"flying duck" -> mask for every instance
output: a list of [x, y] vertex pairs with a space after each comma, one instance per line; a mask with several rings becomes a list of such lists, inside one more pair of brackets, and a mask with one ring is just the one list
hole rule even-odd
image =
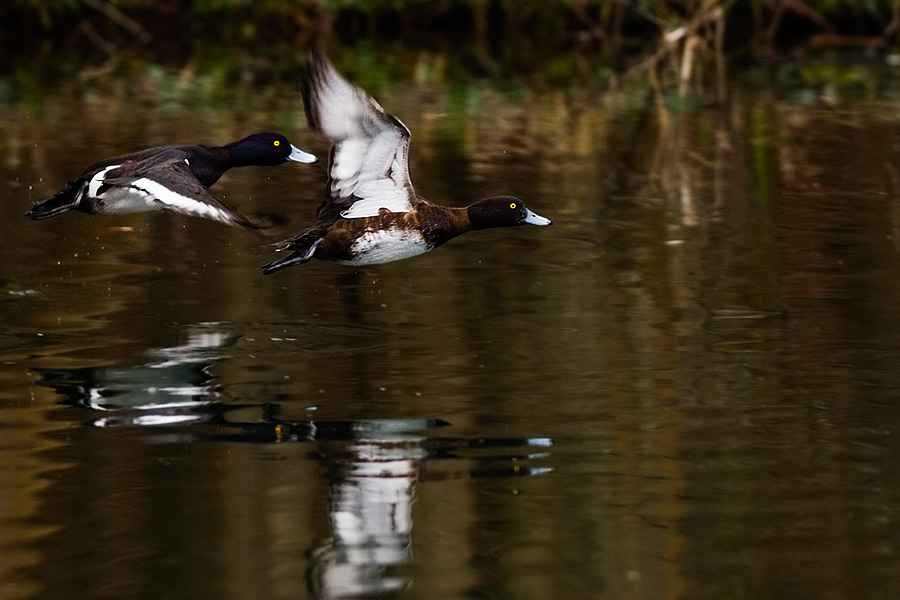
[[263, 266], [265, 275], [315, 259], [354, 266], [386, 263], [425, 253], [468, 231], [528, 224], [541, 226], [550, 225], [551, 221], [532, 212], [517, 198], [510, 196], [489, 197], [462, 209], [436, 205], [419, 196], [411, 183], [408, 168], [410, 132], [400, 120], [388, 113], [367, 93], [346, 80], [319, 49], [314, 49], [309, 61], [309, 76], [304, 83], [303, 98], [308, 122], [311, 128], [331, 140], [327, 197], [317, 210], [316, 223], [277, 245], [275, 250], [291, 252]]
[[187, 215], [209, 218], [224, 223], [237, 225], [258, 233], [266, 234], [277, 233], [276, 221], [268, 217], [250, 218], [237, 213], [219, 201], [208, 189], [230, 168], [245, 166], [275, 166], [287, 161], [307, 163], [316, 162], [316, 157], [293, 146], [282, 133], [264, 131], [221, 147], [197, 145], [161, 146], [93, 163], [78, 179], [69, 182], [53, 196], [36, 204], [25, 214], [35, 220], [46, 219], [73, 209], [90, 214], [116, 215], [158, 210], [168, 210]]

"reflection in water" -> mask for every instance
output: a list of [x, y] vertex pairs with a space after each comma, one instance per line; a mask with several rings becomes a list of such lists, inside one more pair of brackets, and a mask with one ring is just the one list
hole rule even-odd
[[393, 419], [324, 424], [318, 428], [318, 449], [328, 475], [330, 486], [329, 517], [332, 533], [310, 552], [311, 562], [309, 581], [312, 595], [317, 599], [352, 598], [400, 591], [410, 582], [408, 577], [390, 574], [390, 568], [408, 563], [411, 559], [410, 538], [412, 524], [411, 509], [417, 481], [446, 477], [428, 461], [455, 456], [457, 451], [476, 451], [480, 448], [510, 448], [505, 452], [482, 457], [482, 462], [505, 463], [505, 469], [493, 468], [470, 471], [470, 475], [488, 476], [532, 475], [545, 472], [550, 469], [528, 466], [528, 460], [544, 457], [543, 453], [514, 454], [513, 450], [536, 446], [544, 448], [552, 444], [547, 438], [490, 439], [472, 440], [423, 436], [416, 432], [449, 424], [441, 421], [410, 419]]
[[169, 425], [207, 420], [210, 415], [197, 409], [215, 401], [217, 392], [208, 369], [224, 357], [222, 349], [232, 345], [238, 337], [227, 325], [219, 323], [202, 323], [187, 328], [187, 341], [182, 345], [148, 351], [147, 356], [155, 360], [146, 364], [127, 367], [82, 368], [69, 370], [34, 369], [40, 376], [39, 384], [54, 388], [66, 397], [70, 403], [102, 411], [112, 411], [116, 413], [93, 421], [96, 426], [123, 425]]
[[[159, 443], [223, 441], [275, 443], [315, 442], [315, 456], [322, 463], [329, 487], [328, 512], [329, 534], [308, 550], [307, 580], [311, 596], [318, 599], [356, 598], [398, 593], [408, 586], [412, 577], [397, 570], [411, 562], [412, 508], [418, 482], [451, 478], [529, 476], [547, 472], [551, 469], [530, 464], [545, 458], [552, 441], [548, 438], [469, 438], [432, 435], [450, 423], [437, 419], [368, 419], [320, 421], [294, 421], [278, 419], [279, 405], [259, 405], [259, 420], [229, 420], [229, 413], [237, 411], [244, 416], [248, 406], [222, 403], [209, 367], [226, 358], [221, 349], [233, 344], [237, 337], [226, 324], [211, 323], [189, 327], [186, 344], [147, 352], [155, 361], [139, 366], [72, 369], [38, 369], [41, 385], [51, 387], [65, 396], [64, 404], [104, 412], [104, 417], [91, 421], [93, 427], [136, 427], [147, 433], [146, 440]], [[457, 466], [442, 469], [440, 461], [453, 462], [463, 458], [472, 466], [462, 473]]]
[[389, 569], [409, 562], [411, 558], [410, 539], [412, 524], [411, 508], [421, 460], [429, 456], [422, 444], [423, 437], [402, 431], [404, 424], [412, 431], [430, 424], [399, 420], [384, 422], [360, 422], [352, 427], [353, 431], [348, 439], [323, 440], [320, 449], [330, 484], [329, 519], [332, 535], [310, 550], [309, 586], [314, 598], [346, 598], [400, 591], [410, 582], [406, 576], [390, 576]]

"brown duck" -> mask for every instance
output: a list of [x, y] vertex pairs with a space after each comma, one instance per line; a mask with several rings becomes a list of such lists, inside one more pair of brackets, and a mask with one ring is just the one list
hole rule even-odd
[[369, 265], [395, 261], [425, 253], [468, 231], [529, 224], [541, 226], [550, 225], [551, 221], [532, 212], [517, 198], [510, 196], [489, 197], [462, 209], [436, 205], [417, 195], [410, 180], [408, 169], [409, 131], [401, 121], [387, 112], [367, 93], [348, 82], [319, 50], [314, 50], [309, 61], [309, 76], [302, 90], [309, 127], [331, 140], [327, 198], [317, 210], [317, 223], [277, 245], [277, 250], [291, 253], [262, 267], [265, 274], [315, 259], [350, 265]]

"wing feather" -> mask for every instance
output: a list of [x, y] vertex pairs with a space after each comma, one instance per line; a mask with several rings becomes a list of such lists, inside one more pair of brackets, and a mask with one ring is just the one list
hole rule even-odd
[[329, 198], [345, 218], [359, 218], [378, 215], [383, 209], [393, 212], [407, 212], [414, 209], [417, 198], [409, 177], [408, 164], [409, 131], [403, 123], [388, 113], [369, 95], [346, 80], [320, 51], [315, 51], [310, 61], [310, 77], [303, 91], [309, 124], [333, 142], [329, 170]]
[[250, 218], [238, 213], [220, 201], [196, 178], [187, 162], [183, 151], [173, 148], [170, 152], [123, 165], [121, 169], [111, 169], [103, 179], [101, 187], [116, 188], [143, 199], [150, 208], [161, 208], [185, 215], [207, 218], [228, 224], [241, 226], [265, 235], [275, 234], [280, 230], [279, 219], [267, 216]]

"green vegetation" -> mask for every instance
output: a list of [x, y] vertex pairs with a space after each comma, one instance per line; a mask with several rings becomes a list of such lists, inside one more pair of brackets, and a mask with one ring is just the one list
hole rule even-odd
[[363, 46], [374, 57], [365, 74], [375, 80], [393, 70], [413, 79], [490, 77], [517, 80], [533, 85], [578, 83], [603, 85], [622, 77], [645, 76], [659, 88], [676, 92], [678, 96], [716, 97], [721, 94], [726, 71], [737, 65], [778, 64], [793, 60], [836, 56], [890, 60], [900, 49], [900, 0], [195, 0], [13, 0], [0, 4], [4, 33], [0, 38], [0, 99], [32, 87], [93, 85], [107, 75], [137, 75], [147, 86], [156, 86], [160, 69], [176, 78], [162, 86], [175, 87], [202, 71], [202, 82], [261, 87], [295, 82], [307, 47], [314, 39], [325, 38], [333, 51]]

